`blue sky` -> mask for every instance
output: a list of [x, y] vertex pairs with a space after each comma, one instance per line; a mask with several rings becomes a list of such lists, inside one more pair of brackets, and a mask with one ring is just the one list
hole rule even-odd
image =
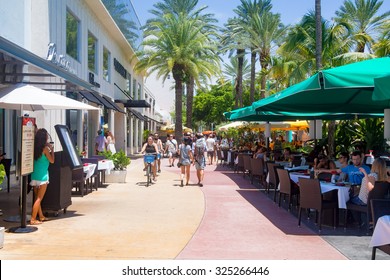
[[[315, 8], [315, 0], [272, 0], [273, 8], [273, 12], [280, 13], [283, 24], [293, 24], [299, 22], [303, 15]], [[172, 89], [173, 81], [168, 79], [164, 85], [161, 81], [156, 81], [153, 75], [146, 79], [146, 85], [152, 92], [156, 98], [157, 104], [161, 109], [168, 112], [172, 110], [174, 95]], [[233, 8], [234, 9], [242, 2], [239, 0], [199, 0], [198, 5], [200, 6], [208, 6], [207, 12], [215, 15], [221, 26], [227, 21], [227, 19], [234, 16]], [[154, 4], [160, 1], [156, 0], [131, 0], [141, 23], [144, 24], [147, 19], [152, 16], [147, 12], [152, 9]], [[322, 0], [322, 15], [326, 20], [331, 20], [335, 13], [344, 1], [342, 0]], [[382, 13], [390, 10], [390, 0], [384, 0], [380, 12]]]
[[[283, 23], [288, 24], [297, 23], [302, 16], [310, 10], [314, 10], [314, 6], [315, 0], [272, 0], [273, 12], [280, 13]], [[228, 18], [234, 15], [233, 9], [237, 7], [241, 3], [240, 0], [199, 0], [199, 6], [208, 6], [207, 12], [214, 14], [221, 24], [221, 25], [226, 22]], [[159, 2], [158, 0], [132, 0], [134, 7], [136, 10], [141, 23], [144, 24], [147, 19], [150, 18], [149, 10], [153, 8], [153, 4]], [[342, 0], [321, 0], [322, 8], [322, 16], [329, 20], [334, 16], [334, 12], [341, 6], [344, 1]], [[383, 12], [390, 10], [390, 0], [384, 0], [381, 11]]]

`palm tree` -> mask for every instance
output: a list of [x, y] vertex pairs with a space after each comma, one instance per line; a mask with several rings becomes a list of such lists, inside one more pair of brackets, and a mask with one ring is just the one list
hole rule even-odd
[[389, 20], [390, 10], [380, 15], [376, 15], [384, 2], [381, 0], [345, 0], [343, 4], [336, 13], [335, 22], [342, 23], [348, 25], [351, 31], [354, 44], [354, 51], [362, 53], [367, 49], [369, 53], [372, 53], [372, 45], [375, 41], [374, 35], [379, 32], [381, 27], [385, 22]]
[[284, 36], [286, 30], [282, 23], [281, 24], [280, 14], [276, 14], [269, 12], [265, 12], [263, 13], [254, 15], [251, 21], [251, 27], [247, 30], [251, 35], [251, 42], [255, 49], [259, 54], [259, 58], [261, 69], [260, 75], [261, 81], [261, 89], [260, 98], [265, 98], [265, 93], [267, 77], [269, 72], [269, 67], [271, 60], [271, 56], [272, 48], [276, 46], [276, 42], [280, 41]]
[[[144, 28], [144, 39], [143, 43], [144, 49], [137, 53], [139, 60], [134, 68], [138, 71], [148, 70], [150, 72], [156, 72], [158, 78], [163, 78], [163, 83], [171, 72], [175, 82], [175, 112], [176, 116], [175, 129], [175, 135], [177, 139], [181, 139], [182, 135], [182, 107], [183, 85], [191, 76], [197, 84], [201, 79], [206, 77], [210, 79], [218, 71], [219, 59], [216, 53], [216, 47], [211, 38], [214, 34], [214, 30], [209, 30], [205, 27], [207, 23], [202, 24], [201, 17], [195, 10], [191, 19], [186, 13], [180, 13], [176, 14], [168, 12], [164, 9], [158, 11], [159, 3], [154, 5], [155, 9], [154, 14], [160, 17], [148, 21]], [[177, 0], [167, 1], [163, 3], [177, 3], [182, 2]]]
[[[204, 31], [209, 33], [210, 37], [215, 37], [216, 34], [211, 34], [216, 31], [216, 27], [214, 25], [217, 21], [212, 14], [203, 13], [208, 6], [204, 6], [199, 9], [195, 9], [198, 3], [198, 0], [164, 0], [161, 2], [159, 2], [154, 5], [154, 9], [149, 12], [155, 15], [155, 18], [148, 20], [146, 24], [153, 25], [152, 22], [161, 21], [165, 14], [171, 14], [176, 17], [181, 16], [188, 17], [188, 19], [194, 20], [198, 21], [200, 25], [204, 30]], [[186, 86], [186, 126], [192, 129], [192, 122], [193, 102], [195, 82], [193, 77], [189, 76], [185, 80]]]
[[241, 0], [241, 4], [233, 11], [238, 15], [237, 29], [239, 33], [248, 34], [249, 36], [249, 45], [251, 57], [251, 67], [250, 90], [250, 103], [254, 102], [255, 85], [256, 77], [255, 67], [256, 59], [257, 54], [255, 45], [251, 43], [251, 39], [254, 40], [251, 37], [251, 35], [257, 36], [257, 34], [251, 34], [250, 30], [253, 29], [253, 19], [263, 14], [268, 12], [272, 9], [272, 5], [270, 0], [254, 0], [253, 2], [250, 0]]
[[373, 45], [373, 49], [377, 57], [384, 57], [390, 55], [390, 20], [387, 20], [381, 27], [380, 35], [378, 41]]
[[240, 27], [238, 18], [234, 18], [228, 19], [228, 22], [224, 26], [222, 30], [221, 47], [221, 52], [229, 51], [229, 57], [231, 57], [236, 50], [237, 68], [237, 73], [235, 87], [235, 108], [243, 107], [242, 86], [242, 71], [243, 63], [245, 56], [245, 50], [248, 46], [249, 39], [248, 38], [248, 34], [242, 29]]
[[315, 12], [316, 32], [316, 67], [317, 71], [321, 69], [322, 67], [322, 29], [321, 10], [321, 0], [315, 0]]

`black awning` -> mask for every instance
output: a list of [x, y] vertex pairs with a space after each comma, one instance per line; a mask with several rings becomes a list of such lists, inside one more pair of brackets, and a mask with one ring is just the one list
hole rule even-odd
[[123, 107], [138, 108], [149, 108], [151, 107], [150, 103], [149, 103], [145, 100], [133, 100], [129, 99], [123, 100], [124, 99], [119, 99], [114, 101], [117, 103], [121, 103], [125, 106]]
[[117, 104], [114, 104], [116, 103], [112, 101], [109, 97], [103, 96], [103, 99], [107, 101], [113, 109], [121, 113], [125, 114], [126, 112], [121, 109]]
[[149, 117], [145, 115], [144, 114], [144, 118], [145, 118], [150, 121], [153, 121], [160, 124], [163, 124], [163, 122], [157, 120]]
[[79, 93], [85, 98], [89, 101], [99, 105], [104, 105], [92, 92], [86, 91], [80, 91]]
[[145, 121], [145, 117], [139, 112], [133, 109], [129, 109], [130, 113], [131, 114], [135, 116], [137, 118], [142, 121]]

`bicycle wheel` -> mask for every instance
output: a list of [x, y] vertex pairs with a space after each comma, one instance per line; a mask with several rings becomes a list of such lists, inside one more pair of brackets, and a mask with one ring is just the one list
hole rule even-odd
[[147, 167], [147, 182], [146, 186], [148, 187], [151, 182], [151, 164], [148, 164]]

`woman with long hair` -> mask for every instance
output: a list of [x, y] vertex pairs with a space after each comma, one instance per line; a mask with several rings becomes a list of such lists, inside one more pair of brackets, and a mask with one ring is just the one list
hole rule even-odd
[[179, 145], [178, 153], [179, 157], [179, 161], [181, 170], [180, 179], [181, 177], [181, 187], [185, 186], [184, 185], [183, 181], [185, 176], [186, 180], [186, 185], [190, 184], [189, 183], [190, 177], [190, 170], [191, 164], [195, 163], [194, 162], [194, 159], [192, 151], [191, 142], [192, 142], [190, 138], [188, 137], [184, 137], [184, 139], [183, 143]]
[[388, 181], [387, 168], [385, 160], [381, 158], [376, 158], [373, 163], [371, 168], [371, 172], [368, 174], [364, 168], [360, 167], [359, 171], [363, 173], [364, 177], [362, 181], [360, 189], [359, 194], [351, 199], [352, 203], [360, 205], [367, 205], [368, 197], [369, 192], [373, 189], [376, 181]]
[[[48, 169], [50, 163], [54, 163], [54, 150], [52, 145], [48, 143], [49, 135], [46, 129], [38, 129], [35, 136], [34, 147], [34, 167], [33, 172], [31, 175], [31, 180], [30, 185], [33, 186], [34, 194], [35, 199], [33, 204], [31, 217], [30, 224], [35, 225], [40, 224], [48, 219], [42, 213], [41, 203], [46, 191], [49, 180], [49, 174]], [[37, 220], [37, 215], [39, 216], [39, 220]]]

